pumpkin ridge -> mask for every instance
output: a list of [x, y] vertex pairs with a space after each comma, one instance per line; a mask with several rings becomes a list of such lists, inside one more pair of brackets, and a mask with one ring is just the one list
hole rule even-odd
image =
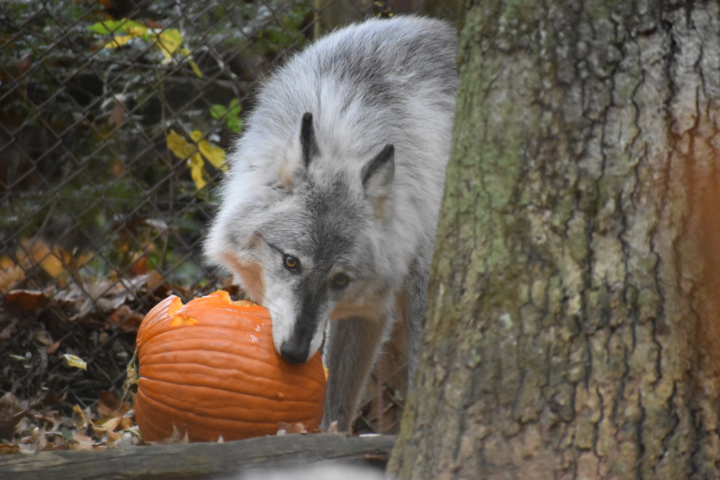
[[[164, 346], [181, 342], [200, 342], [203, 340], [211, 340], [218, 345], [233, 345], [242, 348], [246, 348], [248, 344], [261, 350], [264, 345], [270, 346], [271, 342], [269, 338], [264, 338], [258, 333], [252, 333], [238, 332], [232, 329], [221, 329], [217, 327], [204, 327], [202, 326], [190, 327], [185, 328], [193, 328], [193, 339], [188, 339], [186, 334], [179, 334], [183, 327], [178, 327], [171, 330], [160, 333], [153, 338], [151, 342], [146, 342], [142, 347], [146, 349], [150, 348], [154, 345], [162, 344]], [[256, 336], [257, 343], [253, 344], [249, 342], [247, 338], [242, 338], [243, 335], [251, 335]], [[223, 330], [234, 334], [218, 338], [218, 335], [227, 334]]]
[[[182, 387], [189, 387], [220, 391], [232, 394], [235, 396], [242, 397], [249, 399], [264, 399], [276, 402], [280, 405], [296, 408], [295, 404], [309, 404], [313, 405], [317, 403], [316, 401], [295, 399], [291, 400], [286, 400], [283, 398], [275, 396], [259, 395], [245, 393], [214, 386], [191, 384], [185, 382], [181, 383], [153, 378], [153, 379], [141, 376], [139, 380], [144, 380], [151, 382]], [[248, 408], [236, 405], [229, 408], [253, 411], [258, 411], [254, 408]], [[277, 409], [277, 404], [272, 406]], [[292, 410], [288, 410], [282, 409], [283, 412]], [[197, 405], [195, 402], [191, 405]], [[212, 409], [218, 410], [216, 407]]]
[[[253, 334], [261, 337], [265, 335], [262, 331], [264, 328], [259, 331], [251, 325], [246, 325], [247, 322], [243, 322], [233, 319], [223, 322], [214, 323], [204, 318], [199, 318], [181, 315], [177, 315], [173, 317], [162, 320], [167, 323], [162, 330], [154, 336], [157, 336], [189, 328], [193, 328], [196, 332], [205, 329], [213, 329], [224, 330], [236, 335], [243, 333]], [[181, 324], [174, 326], [170, 326], [170, 322], [178, 316], [184, 318], [193, 318], [199, 322], [193, 325], [187, 324]], [[271, 331], [271, 324], [261, 325]], [[252, 322], [256, 324], [265, 322]]]
[[[144, 350], [140, 352], [140, 367], [146, 364], [165, 363], [170, 363], [173, 355], [177, 356], [176, 360], [184, 360], [191, 356], [193, 361], [189, 363], [211, 366], [215, 368], [222, 368], [222, 364], [235, 365], [251, 364], [250, 368], [265, 367], [275, 368], [281, 366], [286, 369], [286, 373], [292, 377], [302, 378], [303, 382], [307, 379], [318, 383], [312, 376], [308, 377], [308, 370], [311, 375], [314, 371], [321, 372], [313, 363], [321, 363], [320, 359], [315, 356], [302, 365], [290, 365], [273, 350], [270, 354], [259, 349], [256, 356], [250, 356], [247, 351], [242, 349], [242, 345], [236, 345], [238, 348], [214, 349], [210, 344], [192, 345], [193, 348], [162, 348], [169, 343], [165, 343]], [[179, 340], [171, 343], [180, 343], [181, 347], [187, 345], [188, 341]], [[207, 360], [211, 356], [222, 357], [222, 361]], [[168, 359], [163, 362], [158, 362], [158, 359]], [[320, 374], [316, 372], [314, 376], [320, 378]], [[322, 382], [319, 386], [323, 386]]]
[[[228, 292], [218, 291], [206, 296], [193, 299], [184, 304], [179, 297], [172, 295], [161, 301], [146, 316], [139, 328], [136, 343], [140, 376], [135, 408], [138, 426], [145, 439], [151, 441], [171, 437], [176, 428], [181, 435], [187, 434], [189, 441], [216, 441], [220, 436], [228, 441], [273, 434], [278, 432], [278, 422], [301, 423], [314, 432], [323, 416], [326, 382], [320, 355], [316, 354], [303, 365], [293, 365], [283, 360], [275, 350], [272, 338], [272, 315], [263, 306], [232, 302]], [[192, 322], [180, 322], [181, 318], [193, 318]]]
[[[299, 385], [288, 381], [287, 377], [281, 380], [258, 376], [236, 368], [221, 368], [203, 364], [188, 362], [154, 362], [150, 365], [143, 365], [144, 368], [149, 368], [153, 370], [153, 375], [141, 375], [140, 378], [148, 378], [152, 376], [154, 380], [158, 378], [158, 374], [154, 369], [162, 367], [165, 371], [159, 374], [162, 375], [167, 371], [167, 375], [173, 375], [182, 374], [183, 378], [193, 375], [200, 377], [210, 378], [215, 372], [222, 373], [229, 372], [230, 374], [221, 375], [225, 379], [232, 378], [236, 373], [240, 377], [245, 377], [234, 379], [233, 383], [240, 384], [250, 382], [258, 382], [262, 384], [262, 388], [275, 388], [283, 386], [309, 392], [318, 392], [317, 388], [304, 387], [303, 382]], [[192, 367], [198, 369], [197, 373], [187, 373], [188, 367]], [[187, 384], [184, 380], [183, 384]]]
[[[235, 370], [247, 374], [251, 379], [263, 378], [248, 372], [257, 371], [257, 363], [265, 367], [275, 367], [277, 364], [236, 354], [213, 351], [213, 355], [226, 357], [226, 362], [229, 364], [232, 358], [233, 369], [215, 365], [220, 362], [203, 361], [187, 361], [190, 359], [182, 359], [186, 361], [177, 361], [171, 357], [181, 352], [185, 357], [190, 351], [201, 358], [206, 357], [207, 350], [179, 350], [172, 352], [144, 353], [140, 365], [141, 370], [145, 367], [164, 365], [174, 365], [201, 366], [215, 370]], [[311, 382], [320, 388], [324, 388], [323, 384], [313, 378], [302, 372], [296, 372], [288, 370], [283, 378], [284, 383], [302, 384], [307, 382]], [[248, 367], [240, 369], [239, 365]], [[242, 361], [236, 361], [237, 357]]]
[[[150, 415], [144, 412], [143, 402], [146, 403], [150, 402], [157, 403], [154, 399], [149, 398], [144, 392], [138, 390], [135, 403], [135, 412], [137, 417], [139, 411], [141, 417], [144, 417], [145, 421], [145, 424], [152, 424], [152, 431], [159, 431], [163, 432], [161, 439], [169, 438], [172, 434], [172, 428], [169, 434], [165, 435], [164, 432], [168, 432], [168, 429], [158, 422]], [[140, 396], [145, 397], [143, 401], [139, 402], [137, 400]], [[141, 407], [138, 411], [137, 407], [138, 403]]]
[[[166, 403], [161, 403], [156, 399], [146, 393], [144, 398], [148, 401], [157, 404], [155, 407], [161, 409], [172, 410], [181, 414], [180, 416], [174, 415], [175, 418], [181, 418], [184, 416], [199, 418], [205, 420], [214, 420], [221, 421], [225, 423], [240, 423], [251, 424], [256, 426], [263, 425], [270, 426], [271, 428], [275, 428], [278, 421], [284, 421], [280, 419], [273, 423], [258, 421], [254, 421], [251, 419], [237, 419], [229, 418], [226, 416], [216, 416], [200, 414], [187, 410], [183, 410]], [[303, 420], [307, 422], [311, 422], [312, 418], [294, 420], [293, 423], [303, 423]], [[286, 414], [291, 412], [282, 412]]]
[[[153, 437], [157, 440], [163, 440], [171, 437], [173, 430], [165, 427], [160, 423], [143, 412], [141, 414], [145, 419], [145, 424], [150, 423], [154, 427], [152, 432], [148, 432], [148, 437]], [[179, 412], [194, 418], [204, 418], [190, 412], [184, 411], [180, 411], [173, 407], [169, 407], [164, 404], [159, 402], [153, 398], [143, 393], [144, 401], [147, 404], [155, 404], [155, 410], [169, 410]], [[224, 429], [220, 428], [194, 427], [199, 429], [216, 437], [211, 441], [216, 442], [220, 436], [226, 437], [229, 439], [240, 439], [245, 437], [236, 437]], [[176, 422], [171, 422], [183, 436], [186, 432], [189, 438], [196, 435], [190, 435], [190, 427], [184, 429], [177, 426]], [[173, 415], [166, 411], [160, 414], [166, 418]], [[278, 428], [271, 425], [273, 424], [268, 423], [266, 424], [271, 429]], [[252, 423], [250, 422], [239, 421], [242, 423]], [[204, 435], [203, 439], [208, 438]], [[260, 427], [253, 427], [256, 429]]]

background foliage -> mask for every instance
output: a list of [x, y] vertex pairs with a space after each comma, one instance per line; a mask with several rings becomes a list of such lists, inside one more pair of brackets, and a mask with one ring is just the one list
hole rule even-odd
[[[316, 36], [342, 24], [374, 14], [385, 16], [413, 10], [410, 4], [344, 0], [203, 0], [75, 0], [67, 2], [40, 0], [13, 0], [0, 3], [0, 359], [0, 392], [15, 396], [0, 406], [0, 433], [3, 437], [2, 416], [13, 419], [24, 409], [56, 405], [60, 410], [96, 406], [102, 391], [120, 392], [133, 351], [137, 326], [150, 307], [171, 293], [186, 300], [222, 288], [242, 297], [231, 281], [205, 263], [200, 251], [204, 230], [216, 207], [215, 191], [234, 139], [242, 130], [242, 114], [252, 109], [252, 94], [261, 79]], [[390, 346], [379, 368], [385, 373], [372, 379], [356, 430], [396, 430], [404, 389], [404, 354], [401, 340]], [[86, 370], [70, 367], [67, 360], [77, 357], [85, 363]], [[42, 422], [34, 416], [27, 421], [39, 426]], [[13, 435], [10, 421], [4, 436]], [[28, 404], [19, 407], [16, 396]]]

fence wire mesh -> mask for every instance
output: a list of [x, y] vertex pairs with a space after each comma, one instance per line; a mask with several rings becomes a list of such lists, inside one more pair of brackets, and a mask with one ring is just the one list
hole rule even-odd
[[[414, 12], [454, 17], [454, 4], [433, 1], [303, 0], [124, 0], [70, 1], [17, 0], [0, 3], [0, 348], [0, 395], [9, 391], [18, 397], [88, 407], [97, 402], [100, 391], [120, 391], [134, 350], [135, 332], [145, 313], [169, 293], [186, 301], [221, 288], [242, 297], [230, 278], [208, 266], [200, 253], [205, 227], [216, 208], [215, 186], [223, 173], [225, 153], [241, 130], [243, 113], [252, 109], [252, 94], [259, 80], [314, 38], [344, 24], [370, 16]], [[406, 363], [403, 331], [399, 328], [368, 382], [354, 426], [356, 432], [397, 432], [406, 392]], [[75, 355], [87, 361], [87, 371], [67, 367], [63, 355]]]

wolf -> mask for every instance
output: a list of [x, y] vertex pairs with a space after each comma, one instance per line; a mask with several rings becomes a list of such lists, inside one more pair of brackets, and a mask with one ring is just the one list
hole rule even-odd
[[456, 63], [457, 38], [454, 27], [444, 21], [407, 15], [388, 20], [372, 19], [332, 32], [292, 58], [266, 80], [229, 158], [229, 172], [221, 187], [221, 206], [209, 229], [204, 250], [211, 261], [230, 270], [251, 299], [269, 309], [272, 319], [275, 350], [290, 363], [303, 364], [324, 345], [323, 358], [329, 372], [322, 429], [336, 422], [339, 431], [348, 431], [365, 380], [395, 320], [406, 322], [409, 333], [408, 355], [410, 382], [414, 374], [426, 301], [427, 281], [450, 150], [458, 82]]

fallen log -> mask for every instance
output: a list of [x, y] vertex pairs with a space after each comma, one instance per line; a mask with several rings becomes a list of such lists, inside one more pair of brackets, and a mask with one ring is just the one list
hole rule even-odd
[[31, 480], [125, 479], [150, 479], [155, 480], [232, 478], [249, 469], [291, 467], [325, 460], [356, 464], [369, 464], [384, 467], [395, 441], [396, 436], [349, 437], [327, 434], [310, 434], [267, 437], [222, 443], [202, 443], [128, 447], [95, 451], [51, 451], [30, 455], [19, 454], [0, 456], [0, 479]]

